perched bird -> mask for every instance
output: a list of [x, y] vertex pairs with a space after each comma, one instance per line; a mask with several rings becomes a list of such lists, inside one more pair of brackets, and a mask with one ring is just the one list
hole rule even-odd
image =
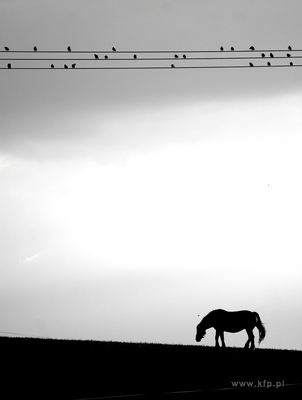
[[137, 55], [135, 53], [133, 56], [134, 59], [137, 59]]
[[287, 57], [291, 57], [291, 54], [287, 53]]
[[224, 49], [222, 45], [220, 48], [221, 51], [224, 51]]
[[290, 46], [288, 46], [288, 50], [290, 50], [291, 52], [292, 48], [291, 46]]
[[99, 56], [96, 54], [94, 54], [95, 59], [99, 59]]
[[249, 65], [251, 67], [255, 66], [253, 64], [253, 63], [250, 62]]
[[7, 66], [8, 69], [11, 69], [11, 63], [8, 63]]
[[171, 68], [175, 68], [175, 65], [173, 64], [171, 64]]
[[234, 47], [231, 47], [231, 51], [234, 51]]
[[54, 64], [51, 64], [51, 68], [54, 68]]
[[175, 53], [174, 58], [178, 58], [178, 55], [176, 54]]
[[186, 59], [186, 55], [184, 54], [183, 53], [183, 58]]
[[271, 63], [269, 62], [267, 62], [267, 66], [271, 66]]
[[270, 57], [273, 58], [274, 56], [274, 54], [272, 53], [270, 53]]
[[68, 52], [71, 52], [71, 47], [69, 45], [67, 48]]
[[37, 51], [37, 47], [35, 45], [33, 49], [35, 51]]
[[116, 50], [116, 48], [114, 47], [112, 47], [112, 51], [115, 52]]
[[255, 47], [253, 46], [252, 45], [249, 49], [253, 51], [255, 50]]
[[106, 55], [103, 57], [106, 59], [108, 59], [108, 56]]
[[10, 49], [8, 47], [4, 47], [6, 51], [9, 51]]
[[73, 65], [72, 63], [72, 65], [73, 70], [76, 66], [75, 62]]
[[264, 52], [263, 54], [262, 52], [261, 57], [264, 58], [265, 56]]
[[64, 68], [67, 69], [69, 67], [65, 64], [64, 63]]
[[293, 62], [290, 62], [290, 66], [293, 66]]

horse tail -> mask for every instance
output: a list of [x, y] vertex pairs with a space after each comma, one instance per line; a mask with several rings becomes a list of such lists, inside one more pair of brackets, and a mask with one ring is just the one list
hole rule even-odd
[[259, 346], [261, 342], [264, 339], [266, 335], [266, 330], [264, 326], [258, 313], [256, 312], [252, 313], [255, 315], [256, 319], [256, 326], [259, 331]]

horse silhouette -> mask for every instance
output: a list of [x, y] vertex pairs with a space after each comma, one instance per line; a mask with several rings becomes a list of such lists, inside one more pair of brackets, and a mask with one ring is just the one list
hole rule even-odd
[[203, 318], [197, 326], [196, 337], [196, 341], [199, 343], [206, 333], [206, 330], [213, 327], [216, 331], [215, 340], [216, 347], [220, 347], [218, 339], [221, 338], [222, 347], [226, 347], [224, 340], [224, 332], [236, 333], [245, 329], [248, 335], [248, 339], [244, 347], [254, 349], [255, 346], [253, 330], [256, 326], [259, 331], [259, 345], [265, 337], [266, 331], [258, 313], [246, 310], [236, 311], [229, 312], [221, 309], [217, 309], [212, 311]]

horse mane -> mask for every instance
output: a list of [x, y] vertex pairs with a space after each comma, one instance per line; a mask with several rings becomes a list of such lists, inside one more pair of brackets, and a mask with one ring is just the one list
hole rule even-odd
[[204, 317], [207, 317], [211, 315], [215, 312], [220, 311], [224, 311], [221, 309], [215, 309], [211, 311]]
[[215, 309], [211, 311], [201, 320], [204, 321], [209, 319], [207, 318], [211, 318], [216, 311], [223, 311], [220, 309]]

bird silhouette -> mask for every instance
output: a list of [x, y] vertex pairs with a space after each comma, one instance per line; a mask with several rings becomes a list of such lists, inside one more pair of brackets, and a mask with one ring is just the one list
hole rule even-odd
[[171, 64], [171, 68], [175, 68], [175, 65], [173, 64]]
[[177, 54], [176, 55], [175, 53], [174, 58], [179, 58]]
[[108, 59], [108, 56], [106, 55], [103, 57], [106, 59]]
[[71, 52], [71, 47], [69, 45], [67, 48], [68, 52]]
[[265, 56], [264, 52], [263, 54], [262, 52], [261, 57], [264, 58]]
[[274, 58], [274, 54], [272, 53], [270, 53], [270, 57], [273, 58]]
[[186, 59], [186, 55], [184, 53], [183, 58]]
[[11, 63], [8, 63], [7, 66], [8, 69], [11, 69]]
[[255, 50], [255, 47], [253, 46], [252, 45], [249, 49], [253, 51]]
[[95, 59], [99, 59], [99, 56], [96, 54], [94, 54]]
[[231, 47], [231, 51], [234, 51], [234, 47]]
[[72, 63], [72, 65], [73, 70], [76, 66], [75, 62], [73, 65]]
[[51, 68], [54, 68], [54, 64], [51, 64]]
[[288, 50], [290, 50], [291, 52], [292, 48], [291, 46], [290, 46], [288, 46]]
[[290, 62], [290, 66], [293, 66], [293, 62]]
[[37, 47], [35, 45], [33, 49], [35, 51], [37, 51]]
[[134, 59], [137, 59], [137, 55], [135, 53], [133, 56]]
[[9, 51], [10, 49], [8, 47], [4, 47], [6, 51]]
[[250, 62], [249, 65], [251, 67], [255, 66], [253, 64], [253, 63]]
[[67, 69], [69, 67], [65, 64], [64, 63], [64, 68]]
[[267, 62], [267, 66], [271, 66], [271, 63], [269, 62]]
[[112, 47], [112, 51], [115, 52], [116, 50], [116, 48], [114, 47]]
[[224, 51], [224, 49], [222, 45], [220, 48], [221, 51]]
[[287, 57], [291, 57], [291, 54], [287, 53]]

